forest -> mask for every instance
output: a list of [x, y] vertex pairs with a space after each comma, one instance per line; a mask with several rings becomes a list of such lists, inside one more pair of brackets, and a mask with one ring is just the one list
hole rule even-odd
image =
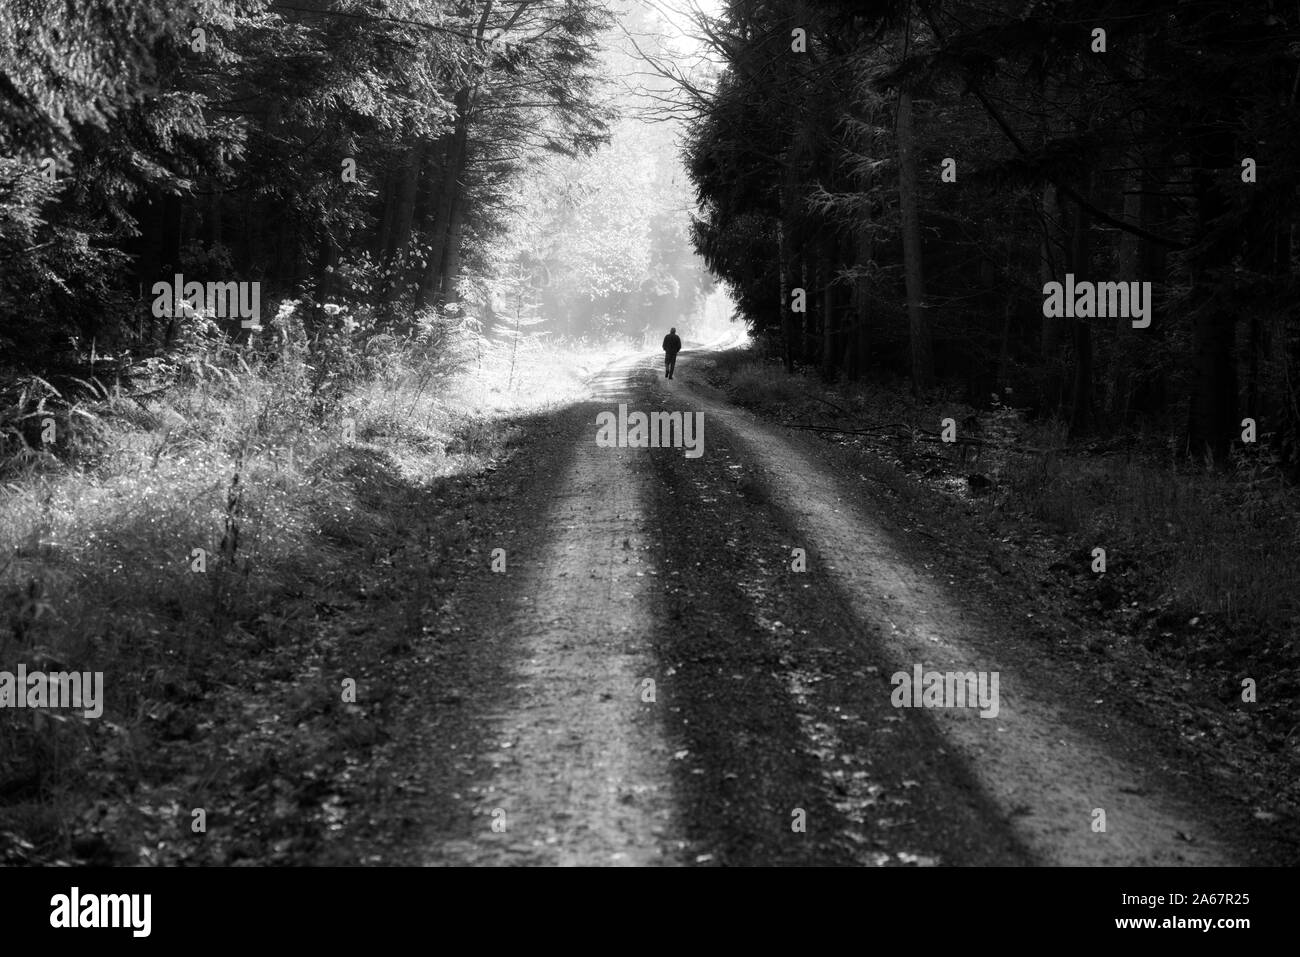
[[[615, 24], [610, 10], [593, 0], [509, 3], [226, 0], [68, 3], [20, 0], [0, 10], [0, 352], [9, 373], [123, 374], [139, 368], [125, 360], [168, 357], [196, 336], [270, 327], [252, 346], [260, 348], [298, 322], [307, 338], [341, 334], [340, 309], [349, 311], [348, 339], [377, 332], [404, 334], [467, 313], [488, 332], [499, 316], [545, 304], [558, 332], [601, 335], [622, 332], [633, 310], [680, 314], [707, 283], [679, 226], [651, 222], [647, 204], [626, 206], [624, 229], [590, 224], [613, 198], [598, 168], [578, 177], [575, 164], [610, 143], [627, 154], [617, 80], [629, 71], [606, 57], [601, 44]], [[183, 302], [185, 281], [256, 283], [267, 322], [220, 325], [206, 302]], [[641, 143], [641, 170], [605, 155], [603, 177], [637, 175], [635, 196], [671, 189], [669, 170]], [[174, 279], [177, 308], [155, 299], [154, 286]], [[273, 319], [282, 302], [293, 302], [292, 318]]]
[[[713, 271], [735, 290], [747, 318], [789, 369], [806, 364], [828, 379], [903, 375], [918, 395], [946, 383], [980, 409], [1002, 400], [1044, 418], [1060, 416], [1076, 440], [1140, 433], [1176, 437], [1179, 454], [1226, 464], [1232, 450], [1259, 439], [1296, 474], [1300, 423], [1295, 230], [1300, 38], [1296, 9], [1266, 0], [1011, 2], [730, 1], [705, 32], [724, 69], [714, 88], [683, 83], [692, 120], [685, 157], [703, 209], [695, 224], [695, 243]], [[1149, 283], [1153, 313], [1144, 327], [1129, 318], [1048, 308], [1048, 283]]]

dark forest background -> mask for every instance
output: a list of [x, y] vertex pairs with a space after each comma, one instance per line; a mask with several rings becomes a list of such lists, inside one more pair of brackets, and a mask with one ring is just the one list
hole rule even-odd
[[[790, 368], [808, 363], [828, 378], [901, 371], [919, 393], [938, 383], [961, 385], [968, 401], [985, 408], [996, 394], [1044, 416], [1061, 415], [1076, 440], [1138, 427], [1178, 437], [1182, 452], [1224, 463], [1248, 416], [1296, 474], [1300, 420], [1295, 227], [1300, 69], [1300, 13], [1293, 5], [1257, 0], [1014, 2], [807, 0], [729, 0], [708, 35], [726, 67], [715, 89], [693, 89], [694, 123], [686, 155], [703, 207], [695, 238], [710, 267], [737, 291], [744, 313]], [[1071, 272], [1080, 281], [1151, 281], [1156, 305], [1151, 327], [1134, 330], [1126, 319], [1044, 319], [1042, 286]], [[795, 287], [806, 290], [806, 313], [790, 310]], [[955, 160], [955, 183], [940, 179], [945, 158]]]

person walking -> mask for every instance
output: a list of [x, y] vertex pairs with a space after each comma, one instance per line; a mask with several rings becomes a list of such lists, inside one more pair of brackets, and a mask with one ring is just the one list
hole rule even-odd
[[673, 379], [676, 357], [682, 346], [681, 339], [676, 334], [674, 326], [664, 338], [662, 347], [665, 354], [665, 378]]

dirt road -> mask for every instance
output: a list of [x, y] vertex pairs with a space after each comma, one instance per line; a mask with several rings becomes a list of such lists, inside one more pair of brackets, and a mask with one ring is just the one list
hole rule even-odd
[[[593, 399], [547, 420], [544, 434], [496, 476], [492, 527], [472, 544], [452, 596], [440, 611], [436, 651], [401, 719], [402, 732], [375, 757], [401, 777], [378, 813], [405, 824], [401, 835], [369, 847], [367, 861], [437, 864], [1229, 864], [1246, 862], [1248, 815], [1206, 795], [1152, 730], [1100, 698], [1088, 675], [1058, 663], [1034, 636], [1032, 607], [994, 591], [907, 537], [886, 496], [865, 477], [831, 465], [798, 436], [735, 409], [692, 374], [694, 356], [686, 353], [669, 383], [654, 358], [628, 359], [606, 368], [593, 382]], [[683, 448], [606, 448], [596, 443], [597, 415], [623, 405], [630, 411], [703, 413], [703, 455], [690, 457]], [[896, 707], [896, 673], [912, 675], [919, 670], [997, 675], [997, 707]]]

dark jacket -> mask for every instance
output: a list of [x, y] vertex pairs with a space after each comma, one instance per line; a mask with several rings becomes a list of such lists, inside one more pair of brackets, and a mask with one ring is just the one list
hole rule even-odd
[[671, 354], [675, 354], [681, 350], [682, 346], [680, 337], [675, 334], [671, 333], [665, 336], [662, 347], [665, 352]]

